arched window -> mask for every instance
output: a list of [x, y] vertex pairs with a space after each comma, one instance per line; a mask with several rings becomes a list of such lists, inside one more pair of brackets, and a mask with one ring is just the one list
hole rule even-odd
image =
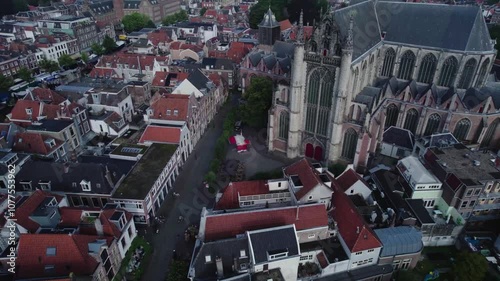
[[343, 147], [342, 150], [342, 157], [351, 160], [353, 160], [356, 152], [356, 150], [358, 139], [358, 135], [357, 133], [354, 129], [350, 128], [344, 133]]
[[412, 77], [413, 72], [415, 64], [415, 54], [411, 51], [408, 50], [402, 55], [398, 74], [398, 78], [406, 80], [410, 80]]
[[429, 53], [430, 54], [425, 55], [421, 62], [418, 76], [416, 81], [429, 84], [433, 82], [434, 75], [436, 70], [437, 63], [437, 59], [433, 54]]
[[441, 120], [441, 116], [439, 114], [435, 113], [429, 116], [424, 134], [426, 136], [431, 135], [437, 132], [438, 131]]
[[471, 124], [470, 120], [464, 118], [457, 122], [457, 123], [453, 132], [453, 134], [457, 140], [462, 141], [466, 139], [471, 126]]
[[361, 81], [360, 85], [361, 89], [359, 90], [362, 90], [365, 85], [366, 75], [367, 77], [367, 72], [366, 67], [367, 69], [367, 65], [366, 61], [365, 61], [362, 66], [361, 71]]
[[481, 147], [485, 147], [489, 148], [490, 147], [494, 147], [494, 144], [491, 143], [495, 134], [497, 130], [497, 128], [500, 122], [500, 118], [497, 118], [489, 125], [487, 130], [485, 134], [481, 143]]
[[481, 87], [483, 84], [488, 71], [488, 67], [490, 62], [489, 58], [482, 63], [478, 76], [478, 78], [475, 85], [477, 86], [475, 87]]
[[385, 77], [389, 77], [393, 75], [394, 66], [396, 55], [394, 49], [390, 48], [388, 49], [387, 49], [385, 53], [384, 60], [380, 75]]
[[359, 71], [357, 67], [354, 72], [354, 77], [352, 85], [353, 89], [352, 90], [353, 95], [356, 95], [357, 93], [357, 88], [359, 76]]
[[471, 57], [466, 63], [462, 72], [462, 75], [458, 85], [458, 88], [463, 89], [468, 89], [471, 85], [475, 72], [477, 63], [475, 59]]
[[412, 108], [406, 114], [406, 116], [403, 128], [408, 130], [415, 134], [416, 129], [417, 129], [419, 117], [417, 110]]
[[279, 119], [279, 132], [278, 137], [281, 139], [287, 140], [288, 139], [289, 125], [289, 116], [288, 112], [284, 111], [281, 111]]
[[394, 104], [390, 104], [387, 108], [386, 111], [385, 128], [388, 128], [392, 126], [396, 126], [399, 115], [399, 109]]
[[329, 124], [328, 120], [331, 106], [332, 106], [332, 100], [334, 85], [334, 74], [324, 69], [316, 69], [309, 77], [306, 104], [307, 108], [306, 115], [306, 131], [319, 135], [326, 136], [327, 134]]
[[439, 86], [450, 87], [452, 86], [455, 79], [456, 74], [458, 66], [458, 62], [456, 58], [452, 56], [449, 56], [443, 63], [438, 83]]

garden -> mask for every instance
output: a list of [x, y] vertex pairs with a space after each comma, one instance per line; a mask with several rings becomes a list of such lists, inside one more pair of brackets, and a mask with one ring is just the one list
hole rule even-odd
[[149, 262], [150, 256], [151, 258], [152, 249], [151, 245], [145, 240], [141, 237], [137, 236], [132, 242], [130, 247], [122, 261], [121, 266], [119, 271], [113, 279], [115, 281], [122, 280], [124, 279], [129, 280], [140, 281], [143, 274]]

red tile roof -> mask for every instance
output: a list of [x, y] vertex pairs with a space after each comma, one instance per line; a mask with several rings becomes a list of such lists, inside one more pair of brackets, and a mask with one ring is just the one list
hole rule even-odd
[[297, 231], [320, 227], [325, 227], [329, 224], [324, 204], [314, 204], [312, 205], [303, 205], [295, 207], [291, 207], [272, 209], [266, 209], [233, 213], [227, 213], [207, 216], [205, 230], [205, 241], [211, 241], [235, 237], [236, 235], [245, 233], [247, 231], [256, 230], [273, 227], [295, 224]]
[[32, 233], [36, 232], [40, 226], [38, 223], [30, 219], [29, 217], [37, 208], [44, 200], [46, 198], [51, 196], [55, 197], [58, 202], [62, 200], [62, 196], [52, 194], [41, 190], [37, 190], [18, 207], [17, 206], [16, 211], [15, 218], [17, 219], [17, 223], [28, 231]]
[[254, 44], [250, 44], [241, 42], [232, 42], [228, 51], [227, 52], [227, 58], [231, 59], [232, 61], [236, 63], [240, 63], [245, 56], [252, 50]]
[[150, 40], [153, 45], [153, 46], [157, 46], [161, 43], [167, 43], [173, 40], [168, 36], [168, 33], [164, 30], [155, 30], [155, 31], [148, 34], [147, 36], [148, 40]]
[[210, 73], [208, 76], [208, 77], [216, 86], [220, 86], [221, 80], [221, 76], [216, 73]]
[[320, 265], [323, 269], [327, 267], [329, 264], [323, 251], [322, 251], [318, 254], [317, 255], [317, 259]]
[[42, 102], [50, 104], [54, 104], [57, 105], [66, 101], [66, 98], [58, 94], [58, 93], [47, 88], [36, 88], [32, 90], [30, 94], [27, 95], [23, 98], [26, 100], [33, 100]]
[[108, 210], [103, 210], [99, 218], [103, 227], [103, 231], [104, 235], [108, 236], [112, 236], [116, 238], [120, 238], [122, 234], [122, 231], [112, 222], [110, 220], [113, 215], [116, 211], [120, 211], [125, 213], [127, 223], [128, 222], [134, 219], [133, 218], [132, 214], [124, 210], [118, 209], [106, 209]]
[[[145, 55], [133, 54], [120, 52], [113, 55], [110, 55], [101, 57], [99, 61], [96, 66], [96, 68], [106, 68], [104, 69], [117, 68], [117, 64], [128, 65], [129, 69], [139, 69], [139, 61], [142, 70], [146, 71], [146, 66], [148, 66], [152, 69], [155, 61], [160, 62], [164, 62], [168, 61], [168, 57], [157, 56], [149, 55]], [[106, 66], [109, 62], [110, 66]]]
[[243, 196], [263, 194], [269, 194], [269, 188], [266, 180], [256, 180], [253, 181], [230, 182], [226, 187], [221, 190], [222, 196], [216, 204], [214, 208], [215, 210], [232, 209], [236, 209], [240, 207], [239, 202], [238, 195]]
[[[12, 149], [15, 151], [44, 155], [46, 156], [59, 148], [64, 143], [57, 139], [37, 133], [23, 132], [25, 133], [18, 133], [15, 135]], [[49, 139], [54, 139], [56, 145], [51, 148], [45, 141]]]
[[93, 68], [91, 72], [89, 73], [89, 77], [96, 78], [103, 78], [101, 77], [110, 78], [117, 78], [118, 76], [114, 70], [115, 69], [107, 68]]
[[217, 14], [216, 10], [212, 9], [208, 9], [208, 11], [207, 9], [203, 15], [205, 17], [214, 18], [218, 15]]
[[285, 168], [285, 174], [290, 176], [294, 175], [298, 175], [303, 186], [297, 193], [295, 193], [296, 198], [300, 200], [301, 198], [305, 196], [318, 185], [324, 185], [320, 178], [318, 172], [312, 167], [310, 161], [304, 158]]
[[157, 71], [154, 76], [152, 83], [152, 86], [160, 87], [169, 86], [165, 84], [169, 73], [167, 72], [161, 71]]
[[332, 185], [334, 189], [334, 192], [332, 196], [332, 200], [333, 210], [331, 211], [331, 215], [337, 223], [337, 226], [340, 234], [350, 251], [353, 253], [381, 247], [381, 243], [374, 232], [372, 230], [366, 223], [351, 200], [339, 187]]
[[361, 176], [352, 169], [349, 168], [336, 178], [336, 181], [338, 185], [344, 192], [354, 185], [357, 181], [362, 181], [368, 188], [368, 185]]
[[[31, 115], [31, 120], [36, 120], [37, 117], [40, 116], [41, 110], [41, 103], [37, 101], [25, 100], [18, 100], [15, 105], [11, 112], [11, 120], [28, 120]], [[32, 114], [28, 115], [26, 111], [26, 109], [30, 109], [29, 108], [32, 110]]]
[[148, 125], [141, 137], [139, 143], [151, 142], [154, 143], [162, 143], [179, 144], [180, 140], [181, 130], [180, 128], [172, 127], [160, 126], [152, 125]]
[[280, 30], [283, 31], [287, 30], [288, 29], [292, 28], [292, 26], [291, 22], [287, 19], [279, 22], [280, 26]]
[[58, 209], [61, 217], [60, 222], [58, 225], [60, 227], [75, 227], [75, 228], [79, 226], [81, 222], [82, 213], [84, 209], [80, 208], [68, 207], [62, 207]]
[[[98, 263], [88, 252], [88, 244], [94, 242], [98, 239], [104, 239], [97, 236], [81, 235], [55, 234], [22, 234], [19, 240], [17, 264], [18, 268], [17, 273], [17, 278], [39, 278], [55, 276], [66, 276], [73, 272], [76, 275], [92, 275], [97, 267]], [[54, 256], [48, 256], [46, 252], [48, 247], [56, 247], [56, 252]], [[45, 265], [54, 265], [54, 270], [50, 273], [45, 273]], [[113, 238], [106, 238], [107, 245], [110, 245]]]
[[[189, 111], [190, 101], [190, 95], [174, 94], [166, 94], [152, 104], [150, 107], [153, 111], [153, 116], [150, 116], [150, 118], [155, 119], [167, 120], [178, 121], [187, 121], [189, 117], [190, 109]], [[174, 110], [178, 110], [178, 115], [174, 115]], [[167, 110], [170, 110], [170, 115], [167, 115]]]

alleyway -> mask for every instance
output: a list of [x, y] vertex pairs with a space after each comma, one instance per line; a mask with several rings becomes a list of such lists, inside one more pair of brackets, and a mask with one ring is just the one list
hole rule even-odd
[[[191, 253], [189, 245], [184, 240], [184, 231], [190, 225], [195, 224], [199, 224], [200, 213], [203, 207], [213, 204], [215, 196], [209, 193], [206, 189], [202, 187], [203, 178], [209, 169], [210, 163], [214, 156], [215, 146], [217, 139], [221, 134], [223, 121], [230, 108], [226, 105], [220, 111], [214, 119], [215, 128], [209, 127], [198, 143], [194, 151], [189, 157], [183, 166], [180, 174], [176, 180], [173, 190], [181, 195], [175, 199], [171, 194], [162, 205], [159, 214], [166, 217], [166, 222], [160, 226], [160, 230], [158, 234], [154, 234], [152, 229], [148, 228], [146, 235], [146, 239], [152, 243], [154, 251], [149, 265], [142, 279], [146, 281], [161, 281], [165, 280], [168, 268], [173, 255], [173, 250], [177, 248], [177, 256], [181, 259], [188, 258]], [[178, 220], [179, 216], [183, 216], [185, 220], [179, 223]]]

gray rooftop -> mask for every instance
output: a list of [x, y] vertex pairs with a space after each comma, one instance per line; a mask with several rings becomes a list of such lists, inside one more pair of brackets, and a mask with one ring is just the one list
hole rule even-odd
[[409, 226], [396, 226], [398, 227], [393, 227], [374, 230], [376, 234], [382, 243], [383, 247], [380, 255], [383, 257], [400, 255], [417, 253], [423, 249], [422, 237], [422, 233], [414, 228]]
[[277, 21], [275, 16], [271, 9], [270, 7], [265, 14], [263, 18], [259, 25], [259, 27], [276, 27], [281, 25], [277, 22]]
[[40, 131], [55, 132], [59, 132], [72, 125], [74, 121], [70, 120], [41, 120], [39, 124], [35, 125], [31, 125], [26, 129], [29, 131]]
[[279, 227], [248, 232], [248, 235], [253, 252], [253, 256], [255, 264], [263, 263], [268, 261], [268, 255], [281, 254], [279, 253], [288, 252], [287, 257], [298, 255], [300, 252], [298, 246], [297, 236], [293, 225], [288, 225], [290, 226]]

